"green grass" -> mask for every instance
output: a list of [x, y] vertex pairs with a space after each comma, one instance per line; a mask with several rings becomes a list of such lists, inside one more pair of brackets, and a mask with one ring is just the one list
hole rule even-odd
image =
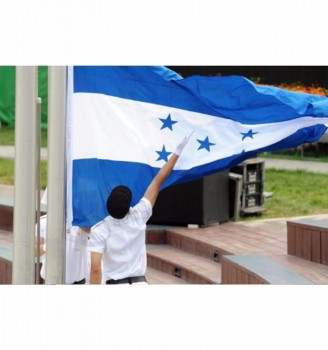
[[[14, 160], [8, 159], [1, 159], [0, 157], [0, 184], [9, 185], [14, 185]], [[41, 189], [45, 189], [47, 185], [47, 161], [41, 161]]]
[[9, 185], [13, 185], [14, 179], [14, 161], [12, 160], [0, 159], [0, 183], [2, 184]]
[[[0, 145], [14, 145], [15, 143], [15, 131], [14, 127], [4, 126], [3, 125], [0, 129]], [[41, 147], [47, 147], [47, 130], [42, 129], [41, 132]]]
[[328, 178], [327, 174], [312, 173], [299, 170], [295, 171], [285, 170], [265, 169], [264, 191], [273, 193], [272, 199], [266, 199], [263, 206], [266, 210], [259, 218], [269, 218], [286, 217], [324, 214], [328, 214], [328, 197], [327, 193], [328, 185]]
[[2, 126], [0, 129], [0, 145], [14, 145], [15, 136], [15, 132], [14, 127], [6, 127]]

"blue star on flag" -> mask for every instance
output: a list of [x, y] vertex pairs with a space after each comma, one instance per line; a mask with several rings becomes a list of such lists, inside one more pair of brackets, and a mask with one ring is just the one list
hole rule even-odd
[[242, 136], [243, 134], [242, 141], [246, 138], [249, 137], [253, 139], [253, 135], [258, 134], [258, 132], [253, 132], [251, 128], [247, 133], [240, 133]]
[[173, 131], [172, 125], [173, 125], [178, 122], [171, 119], [171, 116], [170, 113], [166, 119], [159, 118], [163, 123], [162, 128], [161, 126], [161, 130], [165, 128], [168, 128]]
[[161, 151], [156, 151], [157, 154], [158, 152], [159, 157], [156, 161], [164, 160], [166, 163], [168, 160], [168, 156], [173, 152], [167, 152], [165, 148], [165, 145], [163, 145], [163, 147]]
[[197, 149], [199, 150], [204, 148], [205, 149], [209, 152], [210, 152], [210, 146], [216, 145], [214, 144], [216, 143], [211, 143], [209, 140], [208, 135], [203, 141], [198, 139], [197, 140], [200, 144], [199, 148]]

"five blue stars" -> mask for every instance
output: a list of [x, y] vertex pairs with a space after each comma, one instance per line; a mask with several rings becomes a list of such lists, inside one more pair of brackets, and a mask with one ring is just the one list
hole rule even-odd
[[[209, 152], [211, 151], [210, 147], [216, 145], [215, 143], [209, 141], [209, 137], [208, 136], [203, 140], [201, 140], [197, 139], [200, 145], [198, 149], [198, 150], [205, 149]], [[169, 114], [166, 119], [159, 118], [163, 124], [161, 128], [161, 130], [167, 128], [168, 128], [173, 131], [173, 130], [172, 126], [179, 121], [176, 121], [171, 119], [171, 114]], [[157, 160], [156, 161], [164, 160], [166, 163], [168, 160], [168, 156], [173, 153], [171, 152], [167, 152], [165, 146], [164, 144], [161, 151], [156, 151], [156, 152], [159, 156]], [[253, 139], [253, 136], [259, 132], [254, 132], [251, 128], [249, 131], [244, 133], [240, 133], [242, 136], [242, 141], [248, 137]], [[243, 153], [246, 151], [244, 150], [241, 152]]]
[[212, 146], [216, 144], [214, 143], [209, 142], [209, 140], [208, 135], [203, 141], [198, 139], [197, 140], [200, 144], [199, 148], [197, 149], [199, 150], [204, 148], [205, 149], [209, 152], [210, 152], [210, 146]]
[[165, 145], [163, 145], [163, 147], [161, 151], [156, 151], [157, 154], [158, 152], [159, 157], [156, 161], [164, 160], [166, 163], [168, 160], [168, 156], [173, 152], [167, 152], [165, 148]]
[[258, 132], [253, 132], [251, 128], [247, 133], [240, 133], [242, 136], [243, 134], [242, 141], [246, 138], [249, 137], [253, 139], [253, 135], [258, 134]]
[[163, 123], [162, 128], [161, 126], [161, 130], [165, 128], [168, 128], [173, 131], [172, 125], [173, 125], [178, 122], [171, 119], [171, 116], [170, 113], [166, 119], [159, 118]]

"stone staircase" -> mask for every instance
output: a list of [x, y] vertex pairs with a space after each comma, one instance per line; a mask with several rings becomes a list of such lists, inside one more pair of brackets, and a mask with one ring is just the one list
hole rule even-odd
[[222, 266], [223, 276], [222, 283], [227, 284], [281, 284], [285, 285], [320, 284], [328, 284], [328, 219], [307, 218], [292, 220], [287, 220], [287, 250], [288, 254], [277, 254], [269, 257], [252, 255], [239, 256], [237, 255], [224, 256]]
[[[148, 265], [146, 276], [149, 284], [167, 284], [171, 285], [190, 284], [319, 284], [328, 285], [328, 217], [325, 215], [319, 218], [308, 218], [300, 220], [281, 219], [245, 223], [241, 222], [231, 223], [204, 228], [169, 227], [149, 225], [146, 234]], [[12, 267], [13, 215], [13, 205], [12, 200], [0, 196], [0, 284], [10, 284]]]
[[[149, 228], [147, 232], [147, 245], [148, 267], [152, 271], [152, 275], [158, 284], [177, 284], [179, 279], [188, 284], [274, 284], [293, 285], [316, 284], [328, 284], [328, 219], [307, 218], [300, 220], [286, 220], [284, 225], [287, 229], [286, 235], [271, 234], [274, 229], [278, 230], [277, 224], [271, 222], [269, 235], [268, 226], [260, 231], [255, 227], [251, 230], [235, 223], [233, 231], [231, 225], [226, 225], [203, 231], [184, 228]], [[257, 234], [258, 240], [253, 240]], [[160, 274], [156, 280], [156, 273]], [[148, 283], [152, 284], [151, 278]]]
[[170, 274], [166, 273], [154, 268], [148, 266], [147, 268], [146, 275], [147, 280], [149, 284], [154, 285], [161, 285], [165, 284], [174, 285], [180, 285], [187, 284], [189, 283], [180, 278]]
[[171, 229], [157, 231], [150, 228], [147, 232], [147, 252], [148, 266], [147, 273], [151, 271], [151, 278], [147, 278], [150, 285], [154, 281], [159, 284], [179, 284], [183, 283], [192, 284], [221, 284], [221, 264], [219, 261], [219, 254], [215, 247], [202, 243], [183, 235], [180, 235], [178, 231], [170, 230]]

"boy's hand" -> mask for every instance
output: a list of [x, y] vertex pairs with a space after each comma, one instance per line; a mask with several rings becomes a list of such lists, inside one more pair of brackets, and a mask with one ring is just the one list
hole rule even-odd
[[194, 132], [193, 129], [188, 135], [184, 137], [182, 141], [178, 144], [174, 153], [178, 156], [180, 156], [183, 150], [188, 142], [190, 138]]

